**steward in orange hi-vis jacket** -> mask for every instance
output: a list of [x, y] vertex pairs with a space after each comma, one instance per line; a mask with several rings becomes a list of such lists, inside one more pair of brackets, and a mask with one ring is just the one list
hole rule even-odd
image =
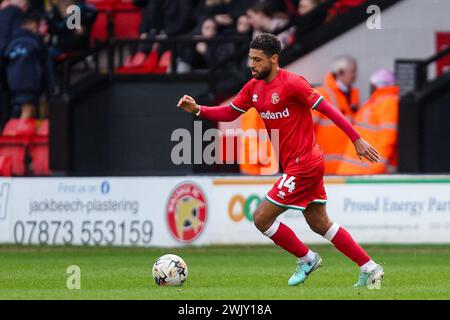
[[269, 139], [264, 139], [265, 135], [260, 135], [261, 131], [267, 132], [264, 123], [256, 109], [252, 108], [241, 117], [241, 129], [245, 132], [249, 133], [246, 131], [256, 129], [256, 137], [248, 134], [244, 137], [240, 136], [239, 145], [240, 151], [243, 158], [239, 165], [241, 173], [249, 175], [270, 175], [278, 173], [279, 169], [279, 165], [277, 155]]
[[371, 83], [373, 91], [371, 97], [366, 103], [358, 112], [355, 118], [355, 128], [359, 134], [379, 151], [380, 155], [380, 161], [376, 163], [363, 162], [354, 155], [354, 151], [351, 146], [347, 144], [346, 151], [342, 161], [338, 168], [337, 173], [341, 175], [356, 175], [392, 173], [396, 171], [397, 163], [397, 128], [398, 118], [399, 88], [395, 84], [395, 79], [393, 74], [387, 70], [379, 70], [372, 75], [371, 79]]
[[[353, 123], [353, 118], [360, 105], [359, 90], [351, 86], [356, 79], [357, 67], [356, 61], [352, 57], [344, 56], [336, 59], [333, 65], [332, 72], [326, 76], [324, 85], [317, 89], [330, 104], [338, 108], [349, 121]], [[316, 138], [324, 153], [325, 163], [325, 175], [334, 175], [342, 158], [348, 139], [344, 133], [331, 121], [325, 116], [318, 112], [314, 111], [313, 114], [315, 125], [315, 132]]]

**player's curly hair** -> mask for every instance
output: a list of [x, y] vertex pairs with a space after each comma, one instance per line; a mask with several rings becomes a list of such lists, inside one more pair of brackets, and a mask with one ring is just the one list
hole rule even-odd
[[263, 33], [255, 38], [250, 42], [250, 49], [262, 50], [266, 56], [270, 57], [276, 54], [280, 56], [281, 50], [281, 44], [277, 37], [275, 35], [267, 33]]

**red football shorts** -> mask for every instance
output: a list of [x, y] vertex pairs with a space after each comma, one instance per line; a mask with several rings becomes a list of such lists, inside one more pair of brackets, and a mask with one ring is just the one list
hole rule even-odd
[[324, 162], [320, 160], [320, 162], [309, 167], [308, 170], [297, 175], [290, 175], [285, 173], [274, 185], [273, 187], [266, 195], [267, 200], [276, 205], [288, 209], [305, 210], [310, 203], [326, 203], [327, 199], [323, 181], [324, 171]]

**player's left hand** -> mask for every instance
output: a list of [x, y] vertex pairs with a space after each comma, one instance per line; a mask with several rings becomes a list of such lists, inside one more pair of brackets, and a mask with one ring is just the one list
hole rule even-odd
[[194, 114], [198, 112], [200, 108], [196, 102], [191, 96], [185, 95], [178, 101], [178, 102], [177, 106], [181, 108], [185, 111], [189, 113], [194, 113]]
[[375, 163], [379, 161], [380, 157], [378, 151], [366, 141], [360, 138], [354, 142], [355, 149], [357, 154], [361, 161], [363, 157], [365, 158], [369, 161]]

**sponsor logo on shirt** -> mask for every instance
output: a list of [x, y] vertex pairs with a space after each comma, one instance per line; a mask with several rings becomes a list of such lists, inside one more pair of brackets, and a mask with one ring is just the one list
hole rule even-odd
[[279, 119], [283, 118], [288, 117], [290, 116], [288, 108], [286, 107], [287, 108], [283, 111], [277, 112], [265, 111], [267, 112], [260, 112], [260, 115], [262, 119]]

